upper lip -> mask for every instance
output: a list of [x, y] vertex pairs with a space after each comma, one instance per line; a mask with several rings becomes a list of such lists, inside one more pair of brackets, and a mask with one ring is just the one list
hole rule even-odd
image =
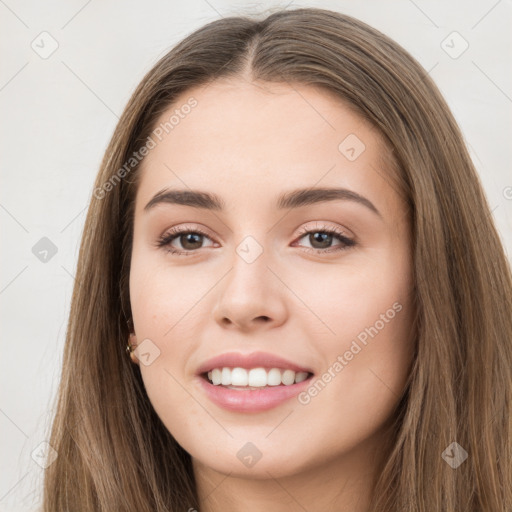
[[244, 354], [235, 352], [229, 352], [211, 358], [201, 364], [197, 370], [198, 376], [205, 373], [215, 368], [219, 368], [228, 367], [232, 368], [236, 367], [247, 368], [247, 369], [259, 367], [273, 368], [290, 369], [296, 372], [304, 372], [313, 373], [311, 369], [307, 368], [276, 355], [270, 353], [260, 352], [253, 352], [248, 354]]

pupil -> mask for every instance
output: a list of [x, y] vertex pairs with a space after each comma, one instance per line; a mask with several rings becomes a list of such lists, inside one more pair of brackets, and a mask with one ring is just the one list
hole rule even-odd
[[332, 235], [324, 232], [317, 232], [311, 235], [310, 236], [314, 239], [318, 239], [319, 237], [319, 242], [323, 243], [323, 246], [319, 248], [326, 248], [330, 246], [331, 238], [332, 240]]
[[[192, 249], [197, 248], [194, 244], [194, 238], [196, 245], [198, 242], [200, 246], [202, 235], [195, 233], [188, 233], [190, 234], [182, 235], [181, 239], [182, 245], [185, 248]], [[189, 245], [189, 240], [191, 240], [192, 247], [187, 247], [188, 243]], [[183, 243], [183, 239], [186, 239], [185, 243]]]

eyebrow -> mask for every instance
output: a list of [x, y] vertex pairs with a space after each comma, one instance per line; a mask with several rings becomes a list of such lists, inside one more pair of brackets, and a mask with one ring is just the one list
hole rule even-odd
[[[339, 200], [353, 201], [366, 207], [381, 218], [381, 214], [371, 201], [355, 192], [348, 189], [340, 188], [311, 188], [309, 189], [299, 189], [284, 193], [278, 197], [276, 205], [278, 209], [292, 209], [324, 202]], [[196, 190], [176, 190], [165, 188], [160, 191], [148, 202], [144, 208], [145, 213], [160, 204], [174, 204], [183, 205], [195, 208], [222, 212], [225, 208], [225, 203], [222, 198], [215, 194]]]

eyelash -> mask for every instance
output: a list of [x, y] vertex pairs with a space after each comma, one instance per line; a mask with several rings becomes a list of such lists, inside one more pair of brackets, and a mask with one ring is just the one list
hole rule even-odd
[[[321, 249], [317, 249], [309, 247], [302, 247], [303, 250], [317, 254], [339, 252], [350, 248], [356, 245], [355, 241], [345, 236], [343, 232], [335, 228], [323, 228], [307, 229], [302, 230], [297, 239], [298, 240], [311, 233], [324, 233], [329, 235], [333, 235], [345, 245], [335, 248]], [[168, 252], [177, 255], [189, 256], [198, 251], [194, 250], [183, 251], [171, 248], [170, 243], [183, 234], [198, 234], [210, 238], [209, 235], [199, 228], [193, 228], [195, 229], [174, 227], [159, 238], [156, 244], [158, 248], [164, 248]]]

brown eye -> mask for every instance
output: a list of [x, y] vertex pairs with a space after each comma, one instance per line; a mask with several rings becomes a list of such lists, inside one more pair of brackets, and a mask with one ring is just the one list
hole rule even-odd
[[[201, 249], [205, 238], [210, 239], [207, 234], [198, 229], [190, 230], [192, 229], [174, 228], [171, 231], [165, 234], [158, 240], [157, 245], [158, 247], [165, 248], [168, 252], [187, 255], [197, 252], [197, 249]], [[176, 241], [180, 244], [181, 248], [177, 248], [172, 244]]]
[[176, 238], [179, 240], [183, 248], [189, 250], [198, 249], [201, 244], [203, 235], [194, 232], [190, 232], [190, 233], [178, 235]]
[[[306, 237], [311, 246], [303, 248], [307, 250], [322, 253], [335, 252], [347, 249], [357, 244], [355, 241], [345, 236], [342, 232], [332, 228], [322, 229], [304, 230], [300, 236], [299, 240]], [[341, 244], [337, 246], [331, 245], [334, 240], [338, 240]]]
[[[187, 229], [178, 227], [172, 229], [161, 237], [158, 241], [156, 245], [173, 254], [180, 255], [192, 255], [203, 247], [204, 240], [207, 239], [211, 241], [210, 237], [200, 229]], [[298, 240], [307, 237], [310, 247], [303, 247], [304, 250], [321, 254], [342, 251], [356, 245], [355, 241], [345, 236], [343, 232], [333, 228], [317, 229], [303, 230]], [[174, 242], [179, 243], [180, 247], [173, 246]], [[339, 244], [335, 246], [331, 245], [337, 240]]]
[[[321, 249], [326, 249], [330, 247], [334, 237], [332, 234], [325, 232], [317, 232], [319, 231], [309, 234], [309, 238], [308, 241], [312, 244], [314, 248]], [[316, 246], [317, 243], [321, 246]]]

